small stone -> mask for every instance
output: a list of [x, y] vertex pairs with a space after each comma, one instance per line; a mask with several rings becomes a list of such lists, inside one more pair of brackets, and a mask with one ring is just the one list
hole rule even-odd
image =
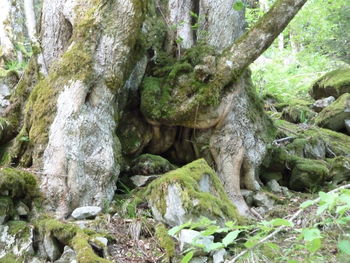
[[102, 210], [100, 207], [94, 206], [88, 206], [84, 207], [80, 207], [75, 209], [72, 214], [72, 217], [77, 220], [87, 219], [91, 218], [95, 218]]
[[147, 185], [151, 182], [159, 177], [160, 176], [154, 175], [147, 176], [139, 175], [135, 175], [130, 178], [135, 186], [138, 187], [146, 186]]
[[19, 202], [16, 207], [16, 210], [19, 216], [27, 216], [29, 214], [30, 210], [27, 205], [22, 202]]
[[312, 109], [317, 112], [321, 112], [324, 108], [328, 107], [331, 103], [335, 101], [335, 98], [332, 96], [322, 99], [320, 99], [316, 101], [315, 102], [312, 106]]
[[203, 257], [204, 256], [200, 257], [195, 257], [191, 259], [190, 263], [204, 263], [208, 262], [208, 257]]
[[76, 255], [75, 251], [71, 248], [67, 246], [65, 246], [64, 249], [64, 251], [62, 255], [55, 263], [77, 263]]
[[277, 193], [281, 193], [282, 191], [281, 187], [276, 180], [272, 180], [268, 182], [267, 185], [268, 189], [272, 191], [273, 192]]
[[213, 263], [223, 263], [224, 261], [225, 256], [227, 255], [227, 251], [225, 249], [221, 249], [216, 251], [213, 253]]
[[102, 237], [97, 237], [93, 240], [96, 240], [101, 243], [104, 247], [106, 247], [108, 243], [108, 240], [106, 238]]
[[262, 192], [257, 192], [253, 197], [255, 205], [259, 207], [263, 207], [269, 209], [273, 207], [274, 203], [275, 202], [264, 193]]

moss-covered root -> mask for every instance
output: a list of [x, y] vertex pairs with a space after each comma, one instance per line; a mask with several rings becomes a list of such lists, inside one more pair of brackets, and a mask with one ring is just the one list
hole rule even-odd
[[71, 223], [64, 223], [54, 219], [42, 219], [35, 223], [37, 229], [38, 229], [41, 236], [42, 237], [48, 234], [54, 237], [61, 243], [64, 245], [67, 245], [73, 248], [76, 253], [78, 262], [81, 263], [112, 263], [109, 260], [102, 258], [95, 254], [94, 250], [88, 242], [92, 240], [97, 236], [101, 236], [94, 231], [85, 229], [81, 229], [77, 226]]

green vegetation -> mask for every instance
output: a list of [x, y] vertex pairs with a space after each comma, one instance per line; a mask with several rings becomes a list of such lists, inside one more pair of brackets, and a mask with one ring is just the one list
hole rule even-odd
[[[259, 93], [262, 96], [268, 93], [273, 94], [281, 100], [287, 102], [291, 99], [296, 98], [308, 98], [308, 91], [313, 82], [326, 73], [334, 69], [341, 67], [349, 67], [346, 63], [350, 63], [349, 42], [349, 31], [350, 25], [349, 12], [350, 8], [346, 0], [329, 1], [327, 0], [309, 0], [306, 5], [298, 14], [282, 34], [275, 42], [252, 67], [253, 73], [252, 77]], [[248, 9], [248, 17], [251, 24], [254, 24], [258, 17], [264, 13], [259, 9]], [[270, 4], [275, 1], [269, 0]]]

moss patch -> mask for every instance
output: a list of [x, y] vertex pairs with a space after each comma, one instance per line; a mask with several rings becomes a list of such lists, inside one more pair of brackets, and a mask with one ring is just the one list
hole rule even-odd
[[350, 68], [346, 68], [344, 69], [338, 69], [330, 72], [326, 74], [316, 81], [313, 85], [310, 91], [310, 95], [315, 99], [319, 99], [330, 96], [337, 98], [345, 93], [350, 93]]
[[155, 229], [156, 230], [155, 234], [161, 248], [164, 249], [167, 258], [169, 259], [175, 256], [175, 242], [172, 237], [168, 235], [168, 229], [162, 224], [158, 224]]

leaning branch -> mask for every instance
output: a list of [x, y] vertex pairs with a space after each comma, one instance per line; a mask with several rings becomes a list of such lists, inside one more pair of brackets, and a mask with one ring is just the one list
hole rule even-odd
[[307, 1], [308, 0], [278, 0], [264, 16], [260, 20], [256, 25], [239, 39], [230, 47], [225, 51], [220, 59], [219, 64], [218, 80], [224, 86], [225, 86], [232, 81], [232, 76], [234, 80], [253, 62], [268, 48], [294, 17]]
[[[270, 234], [266, 236], [266, 237], [262, 239], [256, 244], [252, 247], [248, 249], [244, 250], [232, 259], [228, 261], [225, 261], [225, 263], [234, 263], [241, 257], [250, 251], [251, 251], [267, 241], [276, 235], [284, 229], [288, 227], [286, 226], [280, 226], [274, 231]], [[300, 208], [288, 221], [292, 224], [294, 220], [299, 217], [299, 215], [306, 209], [304, 208]], [[343, 189], [348, 189], [350, 188], [350, 184], [348, 184], [337, 188], [327, 193], [329, 194], [337, 192]], [[315, 199], [313, 201], [314, 204], [320, 201], [320, 197]]]

